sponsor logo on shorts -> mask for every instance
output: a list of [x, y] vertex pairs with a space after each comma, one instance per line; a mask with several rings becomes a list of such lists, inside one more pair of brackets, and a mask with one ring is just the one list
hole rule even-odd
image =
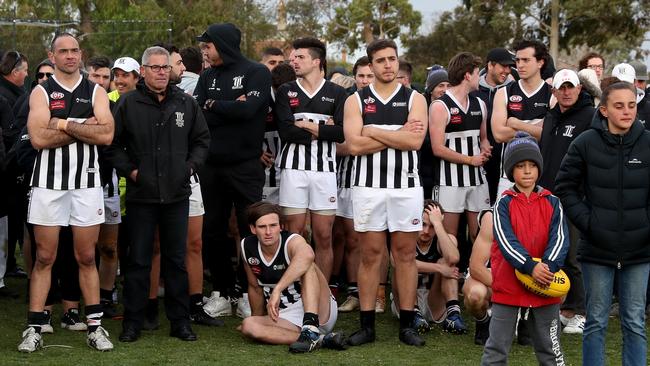
[[415, 219], [412, 220], [412, 224], [414, 225], [418, 225], [420, 223], [420, 219], [415, 218]]
[[509, 99], [511, 102], [518, 103], [522, 101], [524, 99], [519, 95], [511, 95]]
[[98, 213], [99, 216], [103, 215], [103, 210], [102, 209], [98, 209], [97, 213]]
[[333, 196], [332, 195], [329, 199], [330, 202], [333, 203], [336, 201], [336, 198]]
[[63, 99], [65, 95], [63, 93], [55, 91], [50, 94], [50, 98], [55, 100], [62, 99]]
[[50, 103], [50, 110], [56, 110], [65, 109], [66, 107], [66, 105], [65, 100], [52, 100]]
[[488, 198], [484, 200], [485, 204], [489, 205], [490, 203], [490, 199]]
[[115, 218], [118, 217], [118, 213], [119, 212], [115, 211], [113, 212], [112, 212], [111, 216]]
[[253, 257], [249, 257], [251, 258], [248, 258], [248, 263], [252, 266], [256, 266], [260, 264], [260, 262], [257, 258]]

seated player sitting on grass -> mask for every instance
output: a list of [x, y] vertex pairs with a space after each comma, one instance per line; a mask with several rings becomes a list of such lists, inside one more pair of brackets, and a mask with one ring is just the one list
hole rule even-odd
[[479, 224], [479, 232], [473, 245], [469, 263], [468, 273], [463, 286], [464, 301], [465, 307], [474, 317], [476, 322], [474, 343], [478, 345], [484, 345], [489, 336], [489, 331], [490, 315], [488, 311], [490, 304], [492, 293], [492, 276], [489, 264], [490, 256], [490, 250], [493, 240], [493, 224], [492, 226], [493, 215], [491, 209], [480, 212], [478, 220]]
[[[494, 236], [490, 259], [493, 280], [492, 287], [492, 317], [489, 328], [489, 337], [484, 348], [481, 365], [506, 365], [512, 342], [519, 308], [526, 308], [524, 318], [528, 319], [536, 356], [540, 365], [560, 365], [565, 363], [560, 343], [559, 311], [561, 298], [555, 297], [543, 297], [525, 288], [515, 275], [515, 269], [530, 276], [542, 286], [549, 286], [554, 279], [554, 273], [560, 270], [569, 248], [568, 226], [559, 199], [537, 184], [543, 166], [541, 153], [535, 139], [527, 133], [518, 132], [513, 140], [506, 146], [503, 163], [504, 171], [514, 186], [504, 192], [495, 204], [493, 216]], [[541, 258], [541, 262], [536, 262], [532, 258]]]
[[[429, 199], [424, 201], [424, 211], [422, 217], [422, 229], [418, 235], [416, 246], [416, 263], [418, 271], [417, 304], [415, 308], [415, 317], [413, 327], [421, 333], [429, 331], [429, 322], [441, 325], [444, 331], [456, 334], [464, 334], [467, 330], [460, 315], [460, 310], [458, 298], [458, 280], [460, 276], [456, 264], [460, 258], [456, 238], [445, 231], [443, 224], [443, 217], [444, 211], [438, 202]], [[393, 300], [391, 306], [394, 315], [400, 317], [396, 306], [399, 294], [393, 289]]]
[[277, 205], [259, 201], [248, 208], [248, 221], [253, 235], [241, 240], [241, 251], [249, 285], [248, 292], [252, 315], [244, 320], [240, 329], [244, 335], [257, 341], [273, 344], [290, 344], [289, 350], [296, 353], [309, 352], [321, 346], [329, 348], [342, 349], [346, 341], [341, 334], [331, 333], [337, 318], [337, 304], [330, 292], [328, 284], [323, 274], [314, 263], [314, 252], [302, 236], [281, 230], [281, 208]]

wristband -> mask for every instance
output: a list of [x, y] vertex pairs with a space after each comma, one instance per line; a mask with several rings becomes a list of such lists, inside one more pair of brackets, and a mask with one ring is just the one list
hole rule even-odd
[[59, 130], [66, 131], [68, 122], [67, 119], [59, 119], [57, 122], [57, 130]]

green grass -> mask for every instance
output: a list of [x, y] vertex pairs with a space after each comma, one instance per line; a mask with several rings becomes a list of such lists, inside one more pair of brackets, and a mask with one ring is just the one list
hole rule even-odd
[[[193, 327], [200, 339], [196, 342], [184, 342], [168, 336], [169, 325], [165, 318], [161, 303], [161, 328], [156, 331], [142, 333], [142, 337], [135, 343], [125, 344], [117, 341], [121, 325], [119, 321], [103, 320], [104, 326], [110, 333], [116, 347], [112, 352], [100, 353], [92, 350], [85, 345], [85, 333], [63, 330], [58, 326], [61, 313], [60, 307], [55, 307], [53, 318], [55, 334], [44, 336], [45, 349], [31, 354], [22, 354], [16, 351], [25, 322], [27, 308], [24, 294], [25, 280], [8, 279], [8, 285], [15, 291], [23, 290], [18, 300], [0, 299], [0, 365], [158, 365], [162, 364], [187, 365], [316, 365], [478, 365], [483, 348], [473, 344], [474, 322], [469, 320], [470, 333], [466, 335], [452, 335], [444, 333], [436, 328], [426, 335], [426, 346], [421, 348], [409, 347], [400, 343], [397, 337], [398, 321], [388, 313], [377, 316], [377, 340], [374, 344], [351, 348], [345, 351], [319, 350], [313, 354], [297, 355], [288, 353], [286, 346], [272, 346], [256, 344], [244, 339], [236, 329], [240, 322], [238, 318], [232, 317], [226, 318], [226, 326], [221, 328]], [[620, 324], [618, 319], [611, 318], [607, 341], [608, 364], [620, 364], [621, 342]], [[581, 336], [563, 334], [561, 341], [567, 365], [581, 365]], [[510, 365], [537, 365], [532, 347], [524, 347], [514, 344], [510, 354]], [[358, 313], [340, 315], [336, 330], [343, 330], [348, 334], [356, 330], [358, 323]], [[471, 319], [465, 313], [464, 319]]]

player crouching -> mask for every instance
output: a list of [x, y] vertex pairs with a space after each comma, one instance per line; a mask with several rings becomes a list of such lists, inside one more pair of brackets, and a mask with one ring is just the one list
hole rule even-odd
[[280, 224], [282, 216], [280, 207], [271, 203], [257, 202], [248, 208], [248, 221], [253, 235], [241, 240], [241, 251], [249, 285], [248, 290], [252, 316], [243, 320], [241, 330], [244, 335], [256, 341], [272, 344], [290, 344], [289, 350], [296, 353], [309, 352], [322, 346], [328, 348], [343, 349], [346, 341], [340, 333], [331, 333], [337, 318], [337, 304], [330, 292], [326, 279], [314, 262], [314, 252], [302, 236], [282, 230]]

